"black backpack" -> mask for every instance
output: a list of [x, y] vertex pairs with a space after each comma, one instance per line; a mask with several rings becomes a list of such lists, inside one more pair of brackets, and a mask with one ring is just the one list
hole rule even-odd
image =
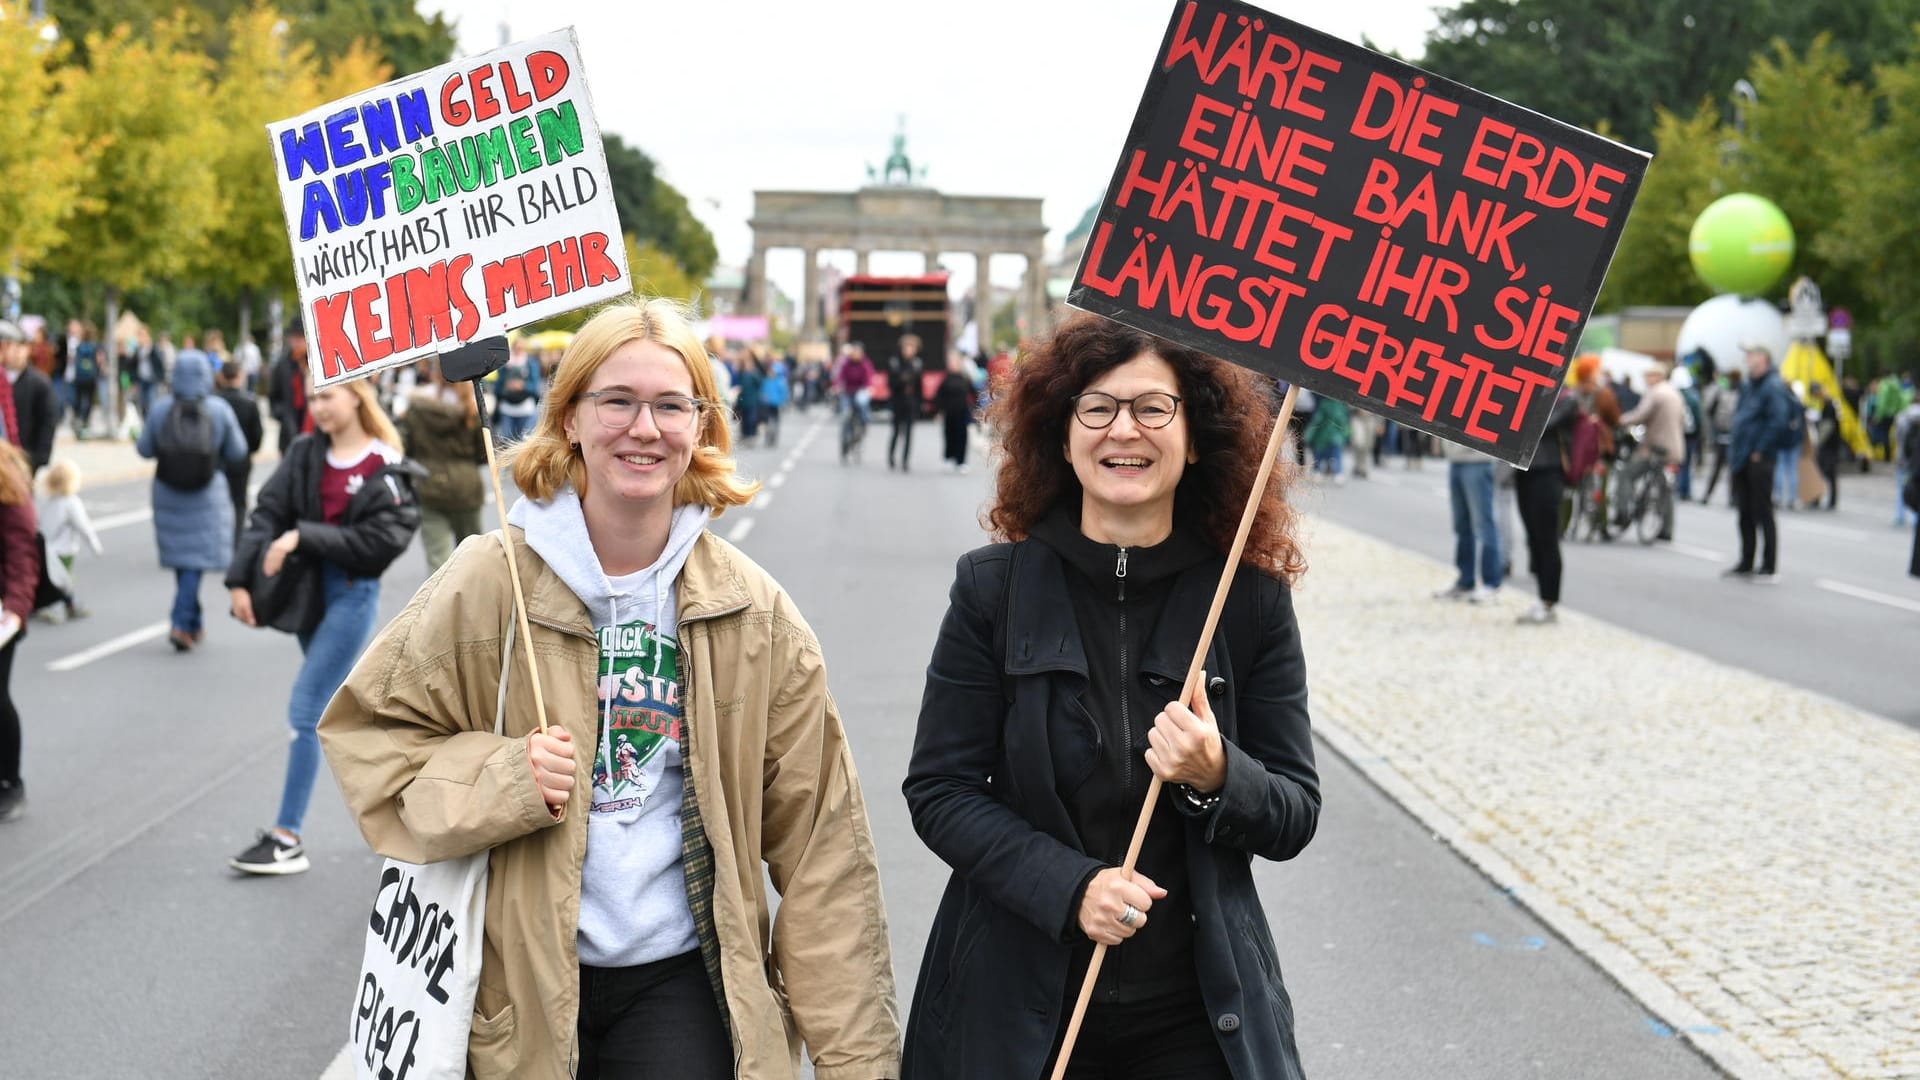
[[213, 420], [203, 398], [175, 398], [173, 405], [156, 433], [156, 476], [160, 481], [177, 490], [192, 491], [203, 489], [210, 483], [218, 468]]

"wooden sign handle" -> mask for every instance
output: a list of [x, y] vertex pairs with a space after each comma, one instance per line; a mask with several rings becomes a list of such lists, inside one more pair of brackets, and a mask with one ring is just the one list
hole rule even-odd
[[[1284, 398], [1247, 501], [1183, 685], [1180, 701], [1190, 707], [1202, 691], [1200, 684], [1202, 666], [1279, 451], [1286, 438], [1287, 428], [1297, 400], [1298, 385], [1290, 385]], [[1108, 946], [1097, 943], [1075, 1004], [1062, 1045], [1057, 1057], [1050, 1080], [1062, 1080]], [[1122, 875], [1131, 881], [1163, 783], [1156, 774], [1151, 779], [1122, 868]]]
[[491, 425], [486, 418], [486, 409], [478, 379], [470, 383], [479, 412], [487, 461], [487, 471], [494, 496], [504, 538], [518, 631], [521, 640], [536, 711], [538, 729], [543, 735], [548, 727], [542, 687], [537, 667], [514, 545], [510, 536], [505, 535], [507, 513]]

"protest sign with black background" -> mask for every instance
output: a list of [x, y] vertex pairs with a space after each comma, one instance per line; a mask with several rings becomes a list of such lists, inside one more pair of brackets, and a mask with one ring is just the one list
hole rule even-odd
[[1074, 305], [1521, 465], [1528, 465], [1644, 175], [1648, 155], [1241, 3], [1197, 0], [1177, 5], [1068, 297]]

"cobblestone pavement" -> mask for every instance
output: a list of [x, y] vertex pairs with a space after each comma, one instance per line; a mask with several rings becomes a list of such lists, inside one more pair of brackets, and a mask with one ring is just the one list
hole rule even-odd
[[1307, 525], [1309, 572], [1295, 595], [1310, 663], [1316, 728], [1331, 744], [1432, 829], [1606, 970], [1683, 1037], [1739, 1078], [1920, 1078], [1920, 734], [1841, 704], [1562, 609], [1557, 626], [1518, 626], [1513, 619], [1533, 599], [1528, 578], [1488, 606], [1432, 600], [1431, 591], [1452, 581], [1452, 568], [1321, 520]]

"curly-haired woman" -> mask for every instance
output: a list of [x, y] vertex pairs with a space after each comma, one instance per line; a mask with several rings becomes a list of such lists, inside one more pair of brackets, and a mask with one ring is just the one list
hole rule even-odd
[[[1305, 666], [1287, 584], [1304, 569], [1281, 481], [1266, 489], [1206, 662], [1205, 697], [1190, 710], [1176, 699], [1271, 429], [1272, 399], [1250, 373], [1092, 315], [1068, 322], [1021, 364], [989, 415], [1005, 452], [988, 518], [1000, 542], [963, 555], [931, 661], [905, 793], [919, 835], [954, 870], [929, 937], [906, 1038], [905, 1078], [1043, 1077], [1059, 1046], [1095, 942], [1116, 948], [1104, 961], [1068, 1077], [1298, 1077], [1290, 1004], [1248, 858], [1291, 859], [1313, 838], [1320, 801], [1309, 731]], [[1152, 774], [1166, 782], [1132, 880], [1119, 870]]]

